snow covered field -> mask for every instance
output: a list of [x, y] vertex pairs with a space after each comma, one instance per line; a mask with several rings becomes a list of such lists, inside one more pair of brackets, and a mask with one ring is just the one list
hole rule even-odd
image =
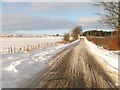
[[[30, 52], [21, 52], [10, 54], [3, 54], [1, 60], [2, 58], [2, 62], [0, 59], [0, 63], [2, 64], [2, 68], [0, 68], [0, 70], [2, 73], [2, 78], [0, 78], [0, 81], [2, 81], [2, 87], [5, 88], [15, 88], [20, 87], [20, 85], [24, 83], [21, 82], [24, 82], [28, 80], [33, 77], [34, 77], [35, 74], [42, 71], [44, 68], [50, 66], [49, 61], [51, 57], [52, 57], [59, 52], [63, 50], [67, 47], [70, 47], [76, 43], [80, 42], [78, 41], [76, 41], [69, 44], [63, 45], [55, 44], [57, 45], [52, 45], [48, 47], [40, 49]], [[54, 40], [52, 39], [52, 41], [56, 41]]]
[[59, 41], [63, 40], [62, 39], [61, 37], [51, 37], [37, 38], [23, 38], [14, 37], [10, 38], [0, 38], [0, 40], [3, 42], [0, 42], [1, 43], [3, 44], [0, 44], [0, 52], [2, 52], [6, 53], [7, 49], [11, 47], [11, 46], [14, 47], [18, 47], [31, 45], [35, 45], [39, 43], [43, 43], [46, 42], [51, 43]]

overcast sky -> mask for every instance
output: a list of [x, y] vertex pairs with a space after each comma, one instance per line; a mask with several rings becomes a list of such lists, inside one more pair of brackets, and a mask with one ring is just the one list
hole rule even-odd
[[66, 32], [70, 32], [75, 26], [81, 25], [83, 28], [83, 30], [96, 29], [96, 28], [99, 29], [109, 30], [110, 29], [103, 24], [98, 23], [99, 16], [95, 14], [98, 12], [102, 12], [103, 11], [99, 9], [94, 6], [92, 6], [90, 2], [2, 2], [1, 6], [2, 4], [2, 12], [0, 12], [0, 15], [2, 15], [2, 24], [0, 24], [0, 27], [2, 27], [2, 32], [5, 33], [11, 34], [13, 33], [17, 33], [36, 34], [55, 34], [59, 33], [61, 34]]

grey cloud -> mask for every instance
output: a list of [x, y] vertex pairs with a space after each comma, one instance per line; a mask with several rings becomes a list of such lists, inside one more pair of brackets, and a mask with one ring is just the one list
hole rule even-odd
[[97, 25], [97, 28], [107, 28], [106, 26], [97, 22], [98, 18], [81, 17], [78, 21], [74, 22], [70, 20], [62, 19], [58, 19], [46, 17], [40, 17], [26, 16], [19, 14], [5, 14], [4, 16], [3, 14], [2, 21], [2, 28], [3, 32], [10, 31], [17, 31], [21, 30], [28, 31], [33, 30], [31, 31], [36, 30], [44, 30], [49, 29], [53, 30], [54, 28], [54, 30], [59, 29], [71, 29], [76, 26], [79, 25], [83, 26], [83, 29], [91, 29], [96, 27]]
[[8, 14], [10, 15], [4, 15], [2, 18], [3, 32], [9, 30], [7, 31], [12, 30], [12, 31], [15, 30], [37, 30], [52, 29], [64, 29], [73, 28], [71, 27], [75, 26], [75, 22], [68, 20], [61, 19], [57, 19], [45, 17], [35, 17], [25, 16], [18, 14], [10, 14], [12, 15]]
[[58, 2], [60, 3], [56, 2], [32, 2], [31, 4], [30, 2], [30, 7], [32, 11], [36, 11], [51, 12], [57, 12], [61, 11], [59, 12], [69, 13], [78, 12], [78, 13], [82, 12], [86, 12], [90, 11], [94, 12], [92, 11], [96, 11], [97, 8], [95, 6], [94, 8], [89, 4], [91, 3], [85, 2]]
[[76, 22], [83, 26], [84, 29], [108, 29], [108, 28], [105, 24], [101, 23], [100, 23], [97, 21], [101, 18], [97, 17], [83, 17], [81, 18]]

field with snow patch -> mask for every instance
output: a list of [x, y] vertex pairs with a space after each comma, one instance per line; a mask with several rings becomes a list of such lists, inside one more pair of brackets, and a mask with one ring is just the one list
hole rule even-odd
[[14, 37], [10, 38], [0, 38], [2, 44], [0, 44], [0, 52], [3, 53], [7, 53], [8, 49], [8, 48], [13, 47], [17, 48], [21, 47], [26, 46], [34, 45], [46, 42], [51, 43], [58, 42], [56, 41], [60, 41], [63, 39], [60, 37], [51, 37], [37, 38], [23, 38]]

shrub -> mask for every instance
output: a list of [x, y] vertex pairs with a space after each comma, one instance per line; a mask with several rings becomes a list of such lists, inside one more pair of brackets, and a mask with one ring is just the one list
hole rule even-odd
[[64, 33], [63, 40], [65, 41], [69, 41], [70, 36], [69, 33]]

